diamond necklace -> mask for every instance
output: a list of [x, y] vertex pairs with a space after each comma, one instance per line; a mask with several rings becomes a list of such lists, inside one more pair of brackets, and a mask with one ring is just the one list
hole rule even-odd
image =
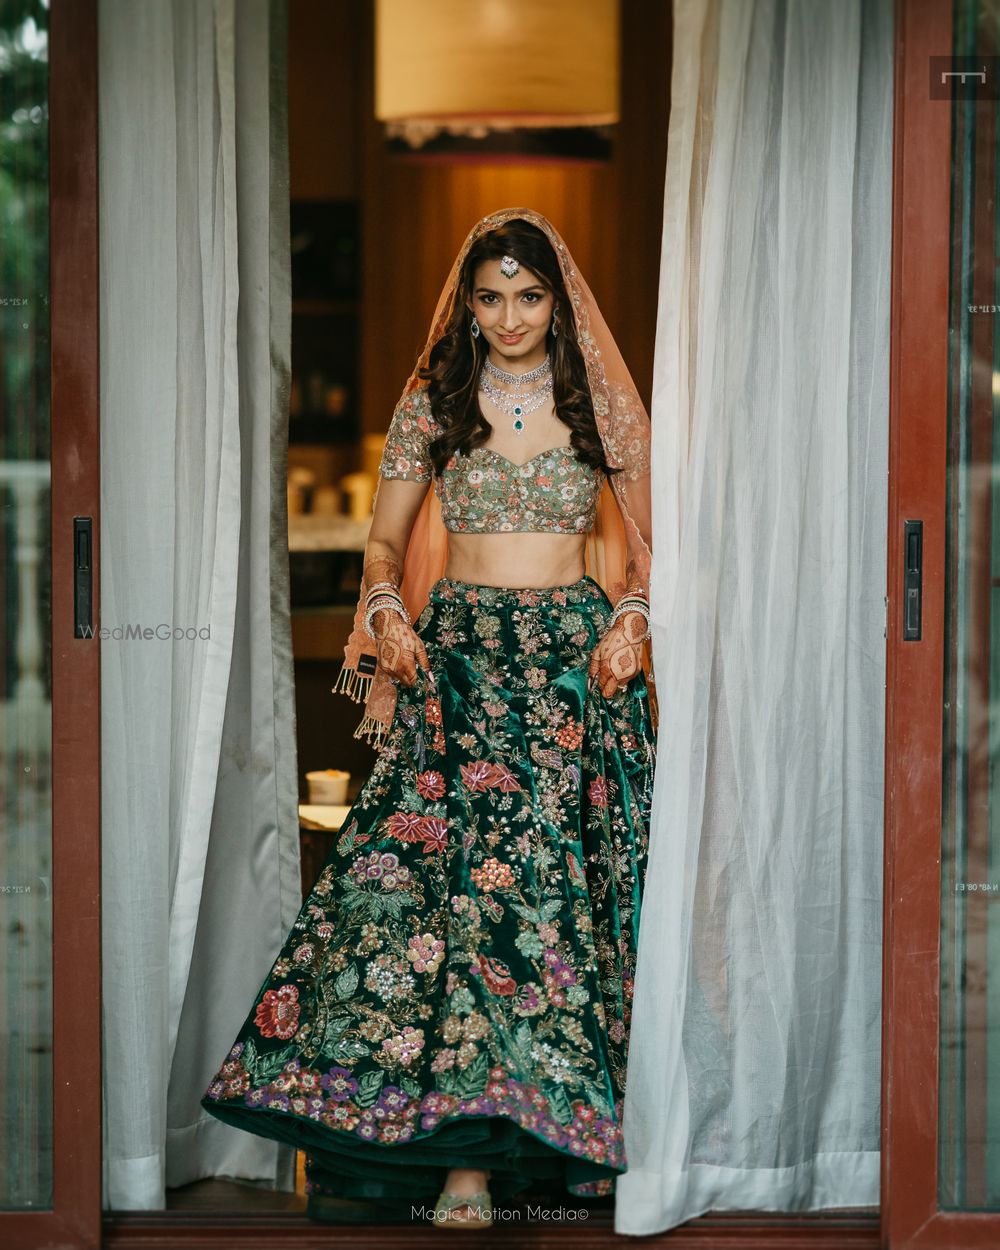
[[552, 395], [553, 387], [551, 374], [541, 386], [528, 391], [518, 392], [510, 392], [499, 389], [491, 378], [483, 372], [480, 376], [480, 388], [502, 412], [514, 418], [512, 425], [515, 433], [520, 433], [524, 428], [523, 417], [541, 406]]
[[[536, 369], [521, 375], [511, 374], [500, 369], [486, 358], [478, 380], [480, 388], [502, 412], [514, 418], [511, 426], [518, 435], [524, 428], [523, 417], [541, 406], [552, 395], [553, 383], [549, 357], [544, 360]], [[511, 391], [503, 390], [496, 385], [491, 374], [515, 385], [545, 376], [539, 387]]]
[[541, 364], [530, 371], [522, 374], [514, 374], [503, 370], [494, 364], [487, 355], [484, 359], [484, 367], [494, 378], [511, 386], [517, 386], [518, 384], [536, 381], [544, 376], [550, 371], [551, 365], [550, 357], [547, 353]]

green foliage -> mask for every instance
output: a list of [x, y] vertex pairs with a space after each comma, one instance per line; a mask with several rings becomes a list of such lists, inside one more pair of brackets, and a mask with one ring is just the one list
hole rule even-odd
[[354, 1102], [361, 1108], [367, 1108], [375, 1104], [380, 1094], [384, 1080], [385, 1073], [381, 1070], [374, 1069], [363, 1073], [359, 1081], [358, 1088], [354, 1096]]
[[460, 1074], [458, 1084], [458, 1095], [463, 1098], [470, 1098], [482, 1093], [485, 1087], [488, 1071], [488, 1059], [484, 1053], [480, 1053]]
[[356, 965], [350, 963], [337, 977], [334, 984], [335, 992], [337, 999], [344, 1000], [351, 998], [357, 989], [359, 981], [359, 973]]
[[241, 1060], [255, 1086], [269, 1082], [280, 1073], [284, 1066], [297, 1053], [293, 1043], [273, 1052], [259, 1053], [252, 1038], [247, 1038]]
[[573, 1114], [567, 1093], [561, 1085], [553, 1084], [548, 1091], [549, 1106], [555, 1119], [564, 1125], [572, 1122]]
[[475, 1097], [483, 1092], [488, 1074], [488, 1060], [486, 1054], [480, 1054], [464, 1069], [454, 1067], [441, 1073], [438, 1080], [438, 1088], [443, 1092], [464, 1099]]
[[411, 1097], [419, 1102], [423, 1095], [423, 1090], [419, 1082], [410, 1076], [403, 1076], [398, 1079], [397, 1083], [401, 1089], [408, 1093]]
[[48, 167], [49, 163], [47, 9], [39, 0], [0, 0], [0, 248], [0, 339], [3, 343], [0, 403], [5, 414], [2, 456], [9, 459], [49, 459], [49, 340]]

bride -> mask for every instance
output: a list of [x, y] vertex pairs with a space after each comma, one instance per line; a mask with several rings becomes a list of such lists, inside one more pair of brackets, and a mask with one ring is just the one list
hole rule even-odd
[[338, 688], [366, 705], [356, 734], [375, 742], [380, 754], [233, 1045], [201, 1102], [225, 1122], [305, 1150], [309, 1216], [328, 1221], [358, 1218], [347, 1199], [371, 1202], [377, 1219], [426, 1214], [444, 1223], [488, 1226], [494, 1201], [509, 1199], [540, 1180], [582, 1196], [610, 1194], [625, 1162], [621, 1121], [638, 923], [647, 848], [656, 724], [647, 660], [650, 530], [648, 417], [593, 297], [552, 223], [531, 209], [491, 213], [469, 232], [440, 296], [426, 345], [392, 415], [382, 458], [359, 602]]

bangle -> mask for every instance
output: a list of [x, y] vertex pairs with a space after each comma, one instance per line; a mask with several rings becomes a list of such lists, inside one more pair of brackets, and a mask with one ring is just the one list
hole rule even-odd
[[631, 612], [638, 612], [644, 617], [646, 624], [646, 630], [642, 638], [636, 641], [643, 641], [651, 636], [649, 608], [645, 601], [637, 597], [624, 596], [618, 602], [608, 622], [607, 629], [611, 629], [624, 614]]
[[367, 606], [363, 624], [365, 630], [370, 636], [375, 637], [373, 630], [373, 617], [375, 613], [385, 608], [395, 611], [410, 625], [410, 617], [401, 601], [395, 597], [386, 595], [385, 597], [377, 597]]
[[388, 593], [399, 595], [398, 587], [394, 583], [387, 581], [374, 583], [369, 589], [366, 594], [366, 600], [369, 600], [378, 591], [382, 590]]
[[408, 618], [405, 606], [401, 598], [398, 596], [381, 593], [366, 601], [366, 606], [365, 619], [369, 618], [372, 614], [372, 610], [377, 604], [379, 607], [386, 606], [390, 606]]
[[648, 614], [649, 606], [647, 598], [643, 595], [636, 593], [626, 593], [620, 597], [615, 606], [616, 610], [623, 609], [627, 606], [643, 612]]

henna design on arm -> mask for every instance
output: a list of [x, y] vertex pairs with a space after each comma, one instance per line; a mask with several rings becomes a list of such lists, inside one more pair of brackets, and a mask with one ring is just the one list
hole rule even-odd
[[373, 584], [386, 581], [391, 582], [398, 590], [402, 583], [403, 571], [401, 562], [395, 556], [374, 554], [365, 557], [363, 579], [365, 592], [370, 589]]

